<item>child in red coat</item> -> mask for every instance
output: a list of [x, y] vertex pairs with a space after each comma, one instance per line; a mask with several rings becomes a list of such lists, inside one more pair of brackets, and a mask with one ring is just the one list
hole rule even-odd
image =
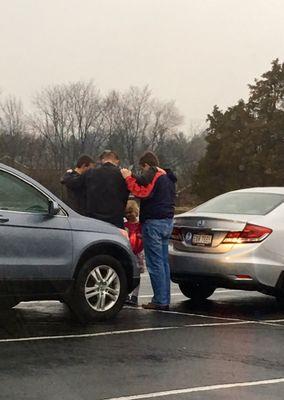
[[[133, 253], [136, 255], [138, 263], [140, 269], [140, 273], [143, 273], [145, 271], [144, 260], [143, 244], [142, 239], [142, 230], [141, 225], [139, 221], [139, 208], [135, 200], [129, 200], [126, 207], [125, 216], [127, 220], [125, 223], [125, 229], [128, 231], [129, 239]], [[134, 290], [131, 295], [127, 300], [126, 304], [134, 306], [138, 306], [138, 297], [140, 285], [138, 285]]]

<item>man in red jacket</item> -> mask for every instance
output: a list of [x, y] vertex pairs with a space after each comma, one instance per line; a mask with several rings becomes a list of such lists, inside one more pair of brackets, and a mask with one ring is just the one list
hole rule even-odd
[[142, 305], [143, 308], [148, 309], [168, 310], [170, 302], [170, 273], [168, 257], [168, 246], [173, 227], [174, 208], [175, 198], [175, 188], [176, 178], [170, 170], [166, 171], [159, 168], [159, 162], [157, 156], [151, 152], [147, 152], [139, 159], [139, 164], [144, 174], [139, 178], [132, 176], [131, 171], [122, 168], [121, 172], [126, 181], [128, 189], [133, 195], [141, 199], [140, 208], [140, 221], [142, 224], [142, 231], [146, 263], [149, 273], [154, 294], [151, 302], [147, 304]]

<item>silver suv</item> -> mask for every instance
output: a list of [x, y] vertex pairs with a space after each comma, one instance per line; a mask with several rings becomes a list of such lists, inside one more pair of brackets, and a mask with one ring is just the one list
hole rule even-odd
[[122, 307], [126, 297], [139, 283], [139, 274], [129, 242], [123, 231], [109, 224], [79, 215], [37, 182], [16, 170], [0, 163], [0, 236], [1, 240], [0, 253], [0, 308], [10, 308], [22, 301], [56, 299], [66, 302], [77, 315], [86, 320], [101, 320], [114, 317]]

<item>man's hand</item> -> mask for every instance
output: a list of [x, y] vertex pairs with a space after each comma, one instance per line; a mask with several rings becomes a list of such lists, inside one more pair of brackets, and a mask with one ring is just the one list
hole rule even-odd
[[165, 173], [165, 170], [161, 169], [163, 168], [157, 167], [156, 166], [157, 170], [157, 171]]
[[123, 177], [125, 179], [130, 176], [132, 175], [131, 171], [125, 168], [124, 168], [120, 170]]

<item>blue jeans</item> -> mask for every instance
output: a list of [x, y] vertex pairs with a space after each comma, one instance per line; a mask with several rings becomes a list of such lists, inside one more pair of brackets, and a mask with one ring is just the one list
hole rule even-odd
[[151, 220], [146, 220], [142, 226], [142, 230], [144, 249], [147, 268], [149, 273], [154, 295], [152, 299], [152, 302], [159, 305], [170, 305], [170, 272], [168, 256], [168, 251], [169, 239], [171, 235], [173, 227], [173, 219], [153, 219]]

